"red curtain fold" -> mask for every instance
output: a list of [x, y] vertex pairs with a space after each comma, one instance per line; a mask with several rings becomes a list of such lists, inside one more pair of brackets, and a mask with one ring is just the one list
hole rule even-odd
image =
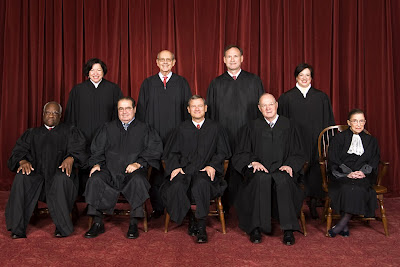
[[105, 78], [119, 84], [124, 94], [137, 98], [142, 80], [158, 71], [155, 61], [158, 52], [163, 49], [171, 49], [175, 54], [177, 61], [174, 71], [187, 79], [193, 92], [205, 96], [210, 81], [224, 71], [223, 50], [227, 44], [237, 44], [244, 49], [243, 69], [256, 73], [261, 77], [266, 91], [273, 93], [276, 97], [293, 87], [295, 83], [293, 72], [296, 65], [301, 62], [313, 64], [315, 76], [312, 85], [330, 95], [337, 124], [343, 124], [350, 109], [356, 107], [366, 110], [367, 129], [377, 137], [380, 144], [382, 158], [391, 162], [390, 171], [385, 183], [393, 194], [400, 194], [399, 163], [400, 142], [397, 137], [400, 129], [396, 104], [400, 99], [400, 81], [395, 79], [400, 73], [400, 39], [400, 2], [395, 0], [360, 0], [356, 1], [338, 0], [104, 0], [36, 0], [0, 0], [0, 146], [0, 190], [9, 189], [14, 175], [7, 169], [6, 162], [17, 139], [28, 127], [36, 127], [42, 123], [42, 108], [45, 103], [52, 100], [58, 101], [65, 107], [71, 87], [87, 78], [82, 75], [82, 66], [90, 57], [99, 57], [106, 62], [109, 70]]

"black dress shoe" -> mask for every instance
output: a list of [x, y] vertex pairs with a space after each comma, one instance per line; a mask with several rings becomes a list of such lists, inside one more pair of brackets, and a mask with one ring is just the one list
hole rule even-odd
[[11, 233], [11, 237], [12, 239], [27, 238], [25, 234], [20, 235], [13, 233]]
[[129, 239], [135, 239], [139, 237], [139, 232], [137, 226], [137, 224], [131, 224], [133, 225], [129, 225], [129, 227], [126, 237]]
[[208, 241], [208, 239], [206, 229], [205, 227], [200, 227], [198, 228], [197, 239], [197, 243], [207, 243]]
[[66, 237], [62, 235], [60, 231], [56, 228], [55, 233], [54, 231], [54, 236], [58, 238], [59, 238]]
[[262, 239], [262, 236], [260, 231], [259, 228], [255, 228], [250, 234], [250, 241], [255, 244], [261, 243]]
[[85, 233], [84, 237], [88, 238], [92, 238], [96, 237], [100, 234], [104, 233], [105, 231], [104, 224], [102, 223], [94, 223], [89, 230]]
[[150, 215], [150, 219], [157, 219], [163, 215], [164, 215], [164, 211], [162, 210], [153, 210], [151, 214]]
[[295, 243], [295, 238], [293, 234], [293, 231], [289, 230], [285, 230], [284, 233], [283, 239], [283, 243], [286, 245], [294, 245]]
[[342, 232], [338, 233], [344, 237], [349, 237], [350, 233], [349, 234], [349, 230], [347, 231], [340, 231]]
[[189, 215], [189, 219], [188, 234], [191, 236], [196, 236], [198, 233], [198, 228], [196, 220], [193, 214], [191, 215]]

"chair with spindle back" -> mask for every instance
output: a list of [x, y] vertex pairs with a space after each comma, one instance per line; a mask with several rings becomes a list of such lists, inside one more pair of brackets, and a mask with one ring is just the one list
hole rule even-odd
[[[333, 126], [330, 126], [324, 129], [320, 134], [318, 139], [318, 143], [319, 161], [323, 182], [322, 186], [324, 191], [326, 194], [324, 210], [324, 216], [323, 220], [326, 220], [327, 223], [326, 228], [326, 236], [328, 236], [328, 230], [331, 229], [332, 219], [340, 219], [340, 215], [334, 214], [330, 204], [330, 199], [328, 194], [329, 186], [329, 178], [327, 174], [328, 158], [328, 154], [330, 143], [333, 137], [338, 133], [348, 129], [349, 125], [337, 125]], [[385, 234], [387, 237], [389, 234], [387, 224], [386, 212], [383, 203], [383, 194], [387, 193], [387, 188], [381, 184], [383, 178], [386, 174], [389, 166], [389, 162], [380, 161], [378, 174], [376, 184], [372, 186], [376, 192], [381, 214], [381, 217], [366, 218], [361, 215], [354, 218], [365, 221], [376, 220], [382, 221]], [[367, 130], [364, 130], [365, 133], [370, 134]]]

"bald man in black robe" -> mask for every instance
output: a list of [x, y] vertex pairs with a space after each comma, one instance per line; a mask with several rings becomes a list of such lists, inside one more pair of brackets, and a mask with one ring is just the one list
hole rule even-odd
[[[260, 116], [257, 106], [259, 97], [264, 93], [264, 90], [261, 79], [256, 75], [241, 69], [241, 65], [243, 61], [243, 52], [240, 47], [231, 45], [225, 48], [224, 55], [224, 62], [227, 68], [227, 71], [213, 80], [208, 88], [207, 97], [208, 110], [207, 117], [218, 122], [223, 126], [227, 132], [232, 152], [236, 147], [236, 139], [240, 130], [244, 125]], [[229, 203], [233, 203], [238, 185], [240, 182], [240, 174], [235, 171], [230, 165], [226, 176], [229, 186], [226, 196], [229, 190], [229, 202], [225, 197], [224, 202], [224, 208], [228, 211]]]
[[[176, 62], [175, 56], [171, 51], [163, 50], [158, 53], [156, 63], [160, 70], [160, 72], [145, 79], [141, 86], [138, 99], [137, 110], [137, 118], [142, 121], [147, 123], [159, 133], [164, 145], [170, 133], [186, 119], [190, 118], [186, 110], [186, 105], [188, 100], [192, 95], [191, 90], [187, 81], [184, 77], [178, 75], [171, 71]], [[162, 168], [160, 171], [153, 171], [151, 177], [151, 182], [150, 197], [153, 210], [152, 217], [157, 218], [163, 214], [164, 210], [164, 206], [161, 199], [159, 191], [161, 185], [164, 181], [165, 174]]]
[[103, 221], [103, 213], [112, 214], [120, 193], [122, 193], [129, 203], [131, 208], [129, 229], [127, 233], [127, 238], [133, 239], [138, 237], [139, 233], [137, 227], [138, 218], [144, 217], [144, 213], [142, 207], [143, 203], [149, 198], [148, 192], [150, 185], [147, 179], [147, 168], [151, 166], [158, 169], [162, 152], [162, 142], [157, 133], [146, 124], [140, 121], [135, 118], [136, 109], [134, 100], [129, 97], [124, 97], [119, 100], [118, 105], [118, 115], [119, 119], [105, 124], [98, 132], [93, 141], [91, 147], [92, 154], [89, 160], [89, 165], [92, 166], [84, 195], [85, 199], [88, 204], [88, 215], [95, 217], [90, 230], [85, 233], [85, 238], [94, 238], [105, 231]]
[[297, 184], [298, 174], [305, 162], [298, 133], [295, 127], [286, 117], [276, 115], [278, 104], [273, 96], [265, 93], [259, 100], [259, 108], [265, 118], [259, 118], [249, 123], [244, 129], [241, 135], [239, 144], [232, 159], [233, 165], [237, 171], [243, 174], [243, 179], [235, 204], [239, 220], [239, 227], [250, 235], [250, 241], [254, 243], [260, 243], [262, 238], [261, 232], [271, 233], [272, 206], [276, 201], [277, 211], [276, 216], [284, 233], [283, 243], [290, 246], [296, 242], [292, 231], [300, 229], [298, 219], [300, 213], [303, 197], [302, 191]]
[[[188, 106], [188, 111], [192, 117], [192, 120], [187, 120], [180, 125], [171, 136], [166, 144], [163, 157], [166, 164], [166, 172], [169, 176], [169, 180], [164, 183], [161, 190], [163, 199], [167, 210], [170, 215], [172, 220], [181, 224], [186, 214], [189, 214], [189, 226], [188, 231], [189, 235], [197, 235], [197, 243], [203, 243], [207, 242], [206, 224], [206, 218], [209, 212], [210, 200], [222, 195], [226, 187], [226, 182], [222, 179], [224, 160], [229, 158], [231, 154], [228, 140], [225, 132], [219, 124], [209, 119], [205, 119], [205, 113], [208, 109], [204, 99], [198, 95], [194, 95], [189, 101]], [[195, 219], [197, 219], [197, 226], [190, 207], [193, 201], [196, 205]]]
[[64, 237], [70, 235], [73, 231], [73, 225], [70, 215], [78, 190], [78, 178], [72, 170], [72, 166], [86, 164], [88, 154], [84, 151], [86, 145], [84, 136], [76, 127], [66, 124], [59, 123], [62, 109], [57, 102], [49, 102], [43, 108], [43, 126], [29, 129], [19, 138], [8, 161], [9, 170], [17, 172], [11, 190], [5, 213], [7, 230], [11, 231], [11, 238], [25, 238], [27, 226], [38, 200], [46, 202], [51, 216], [56, 227], [55, 237]]

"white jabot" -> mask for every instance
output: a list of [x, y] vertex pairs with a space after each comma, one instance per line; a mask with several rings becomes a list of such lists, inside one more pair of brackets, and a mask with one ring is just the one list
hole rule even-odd
[[297, 83], [296, 82], [296, 87], [299, 89], [302, 94], [303, 94], [303, 95], [305, 99], [308, 92], [311, 87], [311, 83], [307, 88], [303, 88]]
[[358, 134], [353, 134], [353, 135], [352, 139], [351, 144], [348, 151], [346, 152], [349, 154], [355, 154], [359, 156], [361, 156], [364, 152], [364, 150], [361, 138], [360, 137]]
[[97, 83], [96, 83], [90, 79], [90, 80], [95, 87], [96, 88], [98, 88], [99, 84], [101, 83], [102, 79]]

